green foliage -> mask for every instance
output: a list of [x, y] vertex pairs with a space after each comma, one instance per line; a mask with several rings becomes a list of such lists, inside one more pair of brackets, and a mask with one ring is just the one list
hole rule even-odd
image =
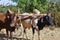
[[56, 25], [57, 26], [60, 21], [60, 2], [49, 2], [48, 10], [51, 12]]
[[[60, 12], [54, 12], [53, 14], [55, 15], [53, 16], [56, 26], [59, 26], [60, 22]], [[58, 25], [58, 23], [59, 23], [59, 24]]]
[[47, 10], [47, 1], [45, 0], [11, 0], [18, 3], [18, 7], [21, 8], [22, 11], [25, 12], [32, 12], [33, 9], [37, 9], [42, 12], [46, 12]]
[[6, 8], [3, 8], [3, 5], [0, 5], [0, 11], [1, 13], [6, 11]]
[[18, 8], [17, 7], [12, 5], [6, 6], [4, 6], [0, 5], [0, 12], [4, 13], [5, 12], [6, 12], [8, 8], [9, 8], [15, 12], [16, 14], [18, 10]]
[[56, 5], [57, 11], [60, 12], [60, 2], [57, 2]]
[[0, 8], [0, 11], [1, 13], [6, 11], [6, 8]]
[[7, 6], [7, 8], [9, 8], [15, 12], [16, 14], [18, 11], [18, 7], [11, 5]]

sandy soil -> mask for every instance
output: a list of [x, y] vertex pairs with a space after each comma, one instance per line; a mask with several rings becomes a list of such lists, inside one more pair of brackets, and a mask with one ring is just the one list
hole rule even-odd
[[[44, 29], [40, 31], [40, 40], [60, 40], [60, 28], [54, 28], [54, 30], [51, 30], [50, 27], [44, 27], [46, 28], [42, 28]], [[24, 34], [24, 38], [23, 36], [23, 32], [22, 34], [23, 29], [22, 31], [20, 27], [17, 31], [16, 29], [14, 34], [13, 32], [14, 36], [13, 34], [13, 40], [23, 40], [21, 39], [26, 40], [26, 36], [27, 35], [28, 39], [32, 40], [33, 35], [32, 34], [32, 29], [28, 30], [27, 28], [26, 31], [27, 32], [26, 35]], [[4, 29], [0, 31], [0, 40], [6, 40], [7, 36], [6, 38], [6, 33], [5, 29]], [[34, 36], [33, 40], [38, 40], [38, 34], [36, 30]]]

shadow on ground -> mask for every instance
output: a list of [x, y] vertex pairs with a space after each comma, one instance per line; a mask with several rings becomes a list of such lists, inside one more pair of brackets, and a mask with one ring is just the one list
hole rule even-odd
[[[0, 34], [0, 40], [7, 40], [7, 36], [4, 34]], [[28, 40], [30, 39], [20, 38], [13, 37], [12, 36], [13, 40]], [[9, 39], [11, 39], [10, 36]]]

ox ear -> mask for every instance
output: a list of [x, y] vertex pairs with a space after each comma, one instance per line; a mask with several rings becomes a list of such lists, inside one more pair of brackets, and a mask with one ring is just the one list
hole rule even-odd
[[18, 15], [16, 18], [19, 19]]
[[15, 14], [17, 20], [18, 18], [19, 20], [19, 15], [17, 14]]

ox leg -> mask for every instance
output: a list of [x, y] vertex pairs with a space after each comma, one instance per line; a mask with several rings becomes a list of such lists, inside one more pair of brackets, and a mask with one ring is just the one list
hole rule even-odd
[[28, 40], [26, 33], [26, 30], [24, 28], [24, 32], [26, 36], [26, 39]]
[[38, 40], [40, 40], [40, 34], [38, 29]]
[[[24, 35], [25, 31], [23, 29], [23, 37], [24, 39]], [[24, 40], [23, 38], [22, 40]]]
[[10, 31], [10, 36], [11, 40], [13, 40], [12, 37], [13, 33]]
[[[24, 29], [22, 32], [22, 36], [24, 39]], [[23, 39], [22, 38], [22, 40], [23, 40]]]
[[37, 28], [35, 28], [37, 32], [38, 30], [38, 40], [40, 40], [40, 34], [38, 26], [35, 27]]
[[34, 39], [35, 28], [33, 27], [32, 26], [33, 35], [32, 40]]
[[9, 39], [9, 34], [7, 28], [6, 30], [7, 36], [7, 40]]

